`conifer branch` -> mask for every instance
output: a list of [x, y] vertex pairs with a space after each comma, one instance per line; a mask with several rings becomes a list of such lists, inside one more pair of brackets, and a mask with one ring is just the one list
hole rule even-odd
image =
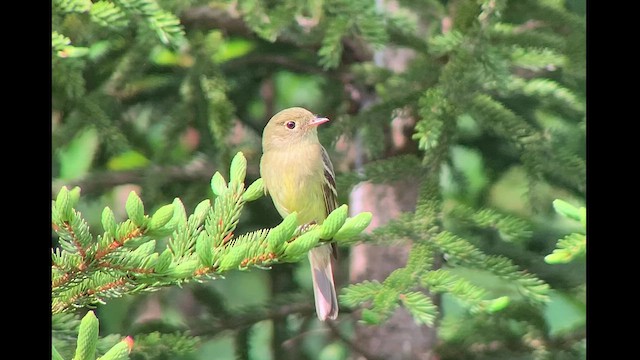
[[[100, 1], [93, 3], [88, 0], [55, 0], [54, 5], [57, 15], [64, 15], [75, 12], [82, 13], [89, 13], [92, 21], [102, 26], [116, 30], [123, 28], [131, 20], [136, 21], [140, 16], [144, 21], [144, 28], [151, 30], [164, 45], [175, 46], [183, 42], [185, 33], [178, 18], [174, 15], [162, 9], [155, 0], [115, 0], [114, 2]], [[84, 49], [68, 46], [63, 49], [62, 57], [80, 57], [88, 55], [89, 51]], [[53, 36], [54, 49], [61, 42], [61, 36], [54, 31]]]
[[545, 257], [545, 261], [550, 264], [567, 263], [586, 256], [586, 207], [576, 207], [560, 199], [556, 199], [553, 203], [554, 208], [558, 214], [569, 219], [580, 222], [581, 226], [581, 232], [572, 233], [559, 240], [553, 252]]
[[501, 256], [486, 255], [470, 243], [463, 239], [446, 231], [445, 230], [432, 239], [434, 242], [447, 257], [447, 262], [453, 265], [458, 264], [467, 267], [481, 269], [489, 272], [501, 278], [514, 284], [525, 299], [535, 305], [541, 305], [549, 300], [548, 289], [549, 291], [549, 285], [528, 272], [521, 270], [510, 260]]
[[[236, 236], [234, 231], [245, 203], [259, 198], [264, 192], [261, 178], [245, 189], [246, 160], [241, 152], [232, 159], [229, 183], [218, 172], [212, 177], [211, 186], [216, 199], [212, 205], [208, 199], [200, 203], [188, 218], [179, 199], [158, 209], [152, 216], [145, 215], [142, 200], [132, 191], [125, 206], [129, 219], [117, 224], [109, 207], [103, 211], [102, 222], [105, 233], [95, 240], [80, 213], [72, 208], [78, 199], [78, 191], [69, 192], [64, 186], [53, 203], [52, 212], [53, 227], [60, 237], [61, 249], [52, 249], [52, 311], [56, 313], [68, 311], [73, 307], [84, 306], [107, 298], [145, 291], [154, 291], [163, 286], [218, 277], [225, 272], [234, 269], [246, 270], [252, 267], [266, 268], [278, 263], [299, 261], [308, 251], [323, 241], [331, 239], [340, 242], [349, 240], [366, 228], [371, 220], [371, 213], [362, 213], [348, 219], [346, 204], [332, 212], [321, 226], [317, 225], [297, 227], [296, 213], [290, 214], [279, 226]], [[155, 240], [171, 234], [167, 248], [160, 252], [155, 252]]]
[[363, 234], [358, 238], [368, 243], [379, 244], [385, 244], [389, 245], [391, 241], [401, 242], [404, 241], [410, 241], [417, 238], [414, 228], [415, 226], [415, 214], [411, 213], [404, 213], [394, 219], [390, 220], [387, 224], [375, 228], [371, 233]]
[[146, 334], [137, 334], [135, 337], [135, 346], [131, 351], [137, 356], [145, 356], [145, 358], [151, 359], [163, 357], [174, 358], [192, 353], [200, 343], [200, 339], [189, 334], [180, 332], [168, 333], [163, 333], [156, 331]]
[[[304, 49], [320, 52], [323, 47], [334, 49], [341, 48], [340, 53], [332, 53], [328, 50], [323, 50], [322, 54], [327, 57], [328, 65], [335, 66], [341, 58], [359, 62], [369, 61], [373, 58], [370, 49], [360, 38], [354, 37], [344, 38], [350, 28], [340, 27], [345, 32], [338, 32], [329, 40], [318, 43], [307, 40], [302, 44], [287, 36], [278, 36], [283, 27], [289, 23], [282, 22], [283, 18], [289, 21], [297, 15], [302, 16], [302, 11], [292, 6], [288, 9], [284, 7], [267, 10], [258, 1], [252, 0], [242, 2], [242, 15], [235, 9], [222, 9], [205, 6], [191, 8], [181, 13], [181, 21], [187, 28], [192, 27], [207, 29], [219, 29], [230, 35], [236, 35], [248, 37], [260, 36], [269, 41], [296, 45]], [[372, 8], [372, 3], [359, 1], [351, 6], [346, 1], [349, 12], [343, 13], [347, 17], [357, 14], [361, 22], [372, 21], [378, 24], [379, 16], [370, 18], [363, 16], [362, 10]], [[328, 32], [338, 24], [332, 22], [331, 26], [325, 26]], [[287, 13], [293, 10], [299, 13], [286, 17]], [[330, 4], [328, 8], [339, 4]], [[322, 15], [317, 13], [318, 19]]]
[[[74, 360], [92, 360], [96, 359], [96, 354], [99, 341], [98, 332], [99, 334], [99, 321], [93, 311], [89, 311], [82, 319], [77, 326], [77, 345], [75, 351]], [[124, 360], [129, 359], [129, 354], [132, 350], [134, 346], [134, 341], [129, 335], [107, 350], [99, 359], [104, 360]], [[58, 352], [52, 343], [54, 358], [62, 359], [62, 357]]]
[[64, 13], [73, 13], [75, 12], [80, 13], [85, 12], [89, 10], [91, 6], [91, 0], [54, 0], [52, 5], [55, 9]]
[[[100, 174], [77, 180], [58, 193], [64, 182], [54, 181], [52, 223], [60, 244], [52, 252], [52, 311], [60, 315], [122, 295], [218, 277], [233, 269], [265, 268], [299, 260], [310, 249], [331, 237], [343, 246], [362, 240], [391, 246], [398, 242], [412, 245], [406, 265], [379, 282], [354, 283], [341, 292], [341, 306], [363, 308], [362, 319], [369, 324], [381, 324], [399, 307], [404, 307], [418, 324], [439, 326], [438, 294], [450, 294], [466, 309], [464, 334], [446, 342], [454, 344], [463, 336], [476, 344], [463, 343], [461, 359], [471, 351], [499, 357], [515, 349], [504, 337], [525, 334], [522, 349], [536, 358], [552, 356], [552, 347], [563, 347], [548, 339], [539, 307], [548, 299], [548, 285], [507, 258], [486, 253], [464, 237], [481, 242], [495, 233], [506, 241], [530, 238], [533, 224], [482, 205], [485, 193], [470, 200], [453, 198], [440, 187], [445, 181], [464, 192], [470, 184], [445, 172], [454, 162], [453, 146], [471, 147], [483, 161], [483, 176], [494, 180], [514, 166], [525, 166], [530, 197], [536, 196], [535, 184], [558, 186], [581, 197], [586, 187], [584, 149], [585, 121], [584, 76], [585, 62], [584, 19], [560, 1], [460, 1], [444, 6], [441, 1], [399, 1], [399, 11], [379, 12], [370, 0], [331, 0], [316, 2], [267, 2], [252, 0], [202, 6], [181, 2], [170, 6], [182, 10], [180, 20], [160, 7], [158, 0], [54, 0], [52, 47], [55, 124], [54, 141], [63, 144], [91, 120], [101, 133], [106, 157], [138, 144], [137, 137], [128, 138], [129, 121], [120, 121], [122, 114], [149, 114], [167, 128], [163, 150], [170, 149], [186, 125], [196, 122], [204, 148], [217, 150], [219, 158], [228, 156], [225, 143], [236, 108], [244, 109], [247, 94], [237, 95], [238, 88], [256, 90], [253, 79], [262, 79], [269, 66], [320, 76], [324, 67], [327, 89], [344, 87], [346, 100], [337, 94], [336, 120], [324, 135], [327, 140], [357, 134], [368, 159], [408, 152], [414, 153], [371, 162], [356, 173], [339, 174], [337, 184], [344, 190], [360, 182], [384, 183], [410, 178], [421, 183], [415, 212], [408, 212], [365, 235], [357, 235], [370, 219], [366, 215], [347, 218], [346, 208], [337, 209], [323, 226], [296, 227], [295, 213], [276, 227], [238, 235], [236, 226], [246, 203], [263, 195], [261, 179], [246, 187], [242, 159], [236, 158], [229, 179], [225, 179], [207, 163], [200, 169], [168, 167]], [[140, 199], [133, 194], [127, 204], [127, 219], [118, 223], [108, 207], [102, 214], [102, 234], [93, 233], [75, 207], [77, 192], [66, 190], [78, 184], [86, 195], [116, 184], [139, 183], [160, 173], [165, 181], [212, 180], [213, 199], [202, 201], [190, 215], [179, 199], [148, 216]], [[247, 358], [251, 323], [266, 319], [297, 313], [309, 320], [314, 308], [307, 302], [255, 308], [221, 317], [219, 322], [202, 328], [202, 336], [227, 329], [240, 331], [238, 356]], [[400, 152], [390, 152], [384, 134], [398, 109], [414, 119], [413, 138]], [[583, 228], [559, 239], [547, 263], [562, 263], [582, 258], [586, 252], [586, 236]], [[500, 294], [465, 277], [465, 269], [483, 273], [515, 290], [524, 301]], [[257, 48], [220, 63], [213, 61], [222, 46], [234, 43], [237, 37]], [[372, 50], [381, 47], [411, 53], [409, 62], [399, 67], [373, 56]], [[180, 341], [162, 336], [149, 339], [153, 347]], [[68, 20], [81, 23], [88, 36], [79, 36]], [[529, 327], [523, 332], [496, 325], [515, 323]], [[259, 62], [267, 64], [249, 72], [235, 70]], [[158, 60], [157, 49], [166, 50], [167, 63]], [[581, 208], [568, 217], [582, 222]], [[92, 351], [83, 345], [82, 358]], [[74, 337], [68, 328], [64, 336]]]
[[383, 183], [387, 183], [404, 179], [408, 177], [416, 178], [416, 182], [423, 176], [425, 169], [421, 167], [420, 160], [416, 155], [400, 155], [397, 156], [370, 162], [364, 165], [361, 171], [342, 174], [338, 176], [336, 182], [338, 187], [342, 189], [348, 189], [360, 182], [367, 181], [378, 184]]
[[487, 228], [495, 230], [504, 241], [519, 241], [530, 238], [532, 232], [528, 223], [521, 219], [512, 216], [501, 214], [492, 209], [487, 209], [475, 210], [472, 208], [464, 205], [458, 204], [449, 211], [447, 215], [451, 218], [461, 221], [463, 223], [471, 224], [480, 228]]

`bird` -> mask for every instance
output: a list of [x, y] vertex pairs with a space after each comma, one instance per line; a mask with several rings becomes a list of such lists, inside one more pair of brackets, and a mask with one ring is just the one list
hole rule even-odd
[[[284, 218], [292, 212], [296, 212], [299, 226], [313, 223], [321, 224], [328, 215], [338, 207], [334, 168], [327, 152], [318, 139], [318, 125], [328, 122], [329, 118], [317, 116], [303, 107], [291, 107], [276, 113], [265, 125], [262, 137], [262, 155], [260, 161], [260, 172], [266, 193], [270, 196], [278, 213]], [[335, 243], [330, 242], [313, 248], [308, 254], [312, 276], [316, 313], [319, 320], [336, 319], [338, 314], [338, 304], [333, 273], [333, 262], [337, 260], [337, 251]]]

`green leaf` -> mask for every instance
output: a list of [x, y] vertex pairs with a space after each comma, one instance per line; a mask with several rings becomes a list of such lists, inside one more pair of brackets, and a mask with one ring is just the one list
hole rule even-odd
[[91, 7], [91, 0], [54, 0], [53, 4], [56, 9], [61, 11], [65, 13], [77, 12], [79, 13], [88, 11]]
[[264, 195], [264, 190], [263, 179], [259, 178], [251, 184], [245, 191], [242, 196], [243, 196], [243, 200], [247, 202], [256, 200], [262, 196]]
[[90, 49], [89, 55], [89, 59], [96, 62], [101, 59], [106, 55], [110, 54], [111, 49], [114, 45], [111, 41], [107, 40], [97, 41], [91, 44]]
[[572, 233], [559, 240], [553, 252], [545, 257], [545, 262], [552, 264], [568, 263], [577, 258], [583, 258], [586, 254], [586, 235], [577, 233]]
[[286, 217], [279, 225], [270, 230], [266, 238], [270, 251], [278, 254], [283, 247], [286, 241], [290, 239], [295, 231], [297, 226], [297, 213], [293, 212]]
[[310, 250], [314, 248], [318, 243], [320, 239], [320, 231], [316, 228], [305, 233], [300, 236], [294, 240], [286, 244], [285, 249], [285, 253], [288, 259], [289, 258], [295, 259], [305, 254]]
[[221, 43], [212, 56], [212, 60], [216, 63], [220, 64], [233, 59], [243, 56], [247, 54], [255, 48], [255, 43], [251, 41], [244, 39], [230, 39]]
[[211, 202], [209, 199], [205, 199], [199, 203], [198, 204], [195, 209], [193, 215], [196, 217], [200, 218], [204, 218], [211, 208]]
[[337, 242], [347, 240], [353, 237], [358, 235], [370, 224], [372, 217], [372, 213], [368, 212], [362, 212], [355, 216], [346, 220], [344, 224], [337, 233], [333, 237]]
[[585, 107], [584, 103], [576, 97], [574, 93], [568, 89], [562, 86], [558, 83], [549, 79], [535, 78], [526, 82], [522, 89], [525, 95], [541, 97], [547, 97], [556, 101], [559, 101], [564, 107], [571, 108], [582, 113]]
[[60, 221], [69, 221], [72, 216], [72, 210], [69, 192], [66, 186], [63, 186], [59, 192], [56, 199], [55, 203], [55, 207], [60, 216]]
[[60, 179], [72, 179], [79, 178], [87, 174], [91, 166], [94, 157], [98, 148], [99, 142], [98, 133], [95, 128], [89, 127], [78, 134], [64, 147], [58, 150], [58, 156], [60, 163]]
[[107, 232], [113, 235], [115, 235], [117, 230], [117, 225], [113, 211], [108, 207], [105, 207], [103, 210], [101, 220], [102, 226], [105, 232]]
[[319, 58], [319, 64], [325, 69], [335, 68], [339, 63], [343, 51], [342, 38], [348, 31], [352, 24], [351, 19], [347, 16], [336, 16], [331, 17], [329, 26], [327, 26], [325, 34], [322, 40], [321, 46], [317, 53]]
[[488, 301], [486, 305], [486, 310], [491, 313], [501, 311], [507, 307], [510, 303], [511, 299], [507, 296], [504, 296]]
[[216, 172], [213, 176], [211, 182], [211, 187], [213, 192], [216, 196], [220, 196], [223, 192], [227, 190], [227, 185], [225, 180], [223, 176], [218, 172]]
[[485, 172], [486, 167], [480, 152], [474, 149], [463, 146], [452, 146], [450, 150], [452, 163], [455, 169], [457, 169], [464, 178], [465, 184], [464, 196], [472, 203], [476, 202], [476, 199], [480, 197], [489, 182], [488, 177]]
[[344, 224], [347, 218], [348, 214], [348, 207], [345, 203], [343, 205], [331, 212], [323, 222], [321, 226], [320, 237], [322, 239], [331, 239], [336, 233]]
[[167, 205], [163, 206], [156, 211], [152, 217], [148, 225], [148, 229], [152, 230], [160, 228], [164, 226], [170, 221], [173, 216], [174, 212], [174, 207], [172, 203]]
[[119, 171], [136, 169], [146, 167], [150, 162], [150, 160], [142, 154], [136, 151], [130, 150], [113, 157], [108, 161], [107, 165], [107, 169]]
[[63, 358], [56, 349], [54, 345], [52, 343], [52, 360], [64, 360]]
[[[581, 221], [583, 217], [580, 210], [572, 205], [562, 200], [558, 199], [553, 201], [553, 206], [556, 212], [566, 217], [577, 221]], [[586, 211], [585, 216], [586, 218]]]
[[438, 145], [444, 125], [444, 120], [447, 116], [450, 110], [450, 106], [442, 90], [437, 87], [433, 87], [424, 92], [418, 102], [421, 118], [417, 123], [415, 127], [415, 132], [411, 138], [418, 141], [419, 148], [425, 151], [429, 151]]
[[196, 241], [195, 249], [199, 259], [202, 265], [206, 267], [213, 265], [213, 238], [207, 235], [206, 231], [202, 231], [199, 235]]
[[433, 303], [429, 297], [422, 293], [418, 292], [410, 292], [400, 296], [401, 301], [404, 306], [412, 315], [416, 322], [430, 326], [432, 326], [437, 315], [437, 308]]
[[164, 272], [168, 269], [171, 264], [172, 258], [172, 254], [171, 250], [167, 248], [160, 254], [156, 262], [155, 268], [154, 269], [156, 273], [162, 273]]
[[90, 10], [90, 14], [91, 20], [103, 26], [113, 28], [119, 28], [127, 26], [128, 21], [123, 11], [113, 3], [108, 1], [98, 1], [93, 4]]
[[77, 47], [69, 45], [64, 47], [59, 51], [58, 51], [57, 55], [62, 58], [76, 58], [85, 56], [89, 54], [91, 50], [87, 47]]
[[73, 360], [95, 360], [95, 355], [96, 347], [98, 340], [99, 323], [93, 311], [88, 311], [81, 321], [79, 328], [77, 345], [75, 355]]
[[200, 261], [196, 259], [190, 259], [181, 262], [171, 269], [170, 274], [175, 277], [179, 279], [187, 278], [192, 276], [198, 267]]
[[[187, 218], [186, 211], [183, 204], [179, 198], [175, 198], [172, 204], [174, 205], [174, 215], [166, 226], [170, 228], [180, 228], [186, 226], [187, 222]], [[202, 203], [202, 202], [196, 208], [196, 212]], [[204, 200], [207, 201], [209, 200]]]
[[453, 217], [480, 227], [497, 230], [501, 238], [506, 241], [522, 240], [531, 237], [532, 232], [529, 223], [521, 219], [512, 216], [501, 214], [494, 210], [485, 208], [480, 210], [474, 209], [465, 205], [457, 205], [452, 208], [449, 214]]
[[474, 312], [486, 310], [487, 301], [482, 299], [487, 298], [487, 290], [472, 283], [467, 279], [454, 275], [449, 269], [442, 269], [433, 270], [426, 273], [421, 277], [421, 285], [433, 292], [448, 293], [454, 296], [460, 301], [470, 306], [470, 310]]
[[423, 272], [431, 269], [433, 264], [433, 257], [434, 257], [432, 244], [425, 242], [414, 242], [410, 251], [405, 267], [408, 271], [417, 275]]
[[69, 193], [70, 203], [71, 207], [75, 207], [77, 204], [79, 200], [81, 191], [80, 187], [76, 186], [74, 188], [69, 191]]
[[238, 152], [232, 160], [230, 167], [230, 183], [243, 183], [246, 175], [246, 170], [247, 162], [242, 152]]
[[247, 250], [248, 248], [248, 244], [244, 243], [243, 244], [239, 244], [228, 249], [228, 251], [222, 257], [219, 264], [218, 269], [221, 272], [229, 270], [238, 268], [242, 262], [246, 257]]
[[154, 31], [161, 42], [166, 45], [174, 46], [178, 46], [183, 43], [185, 34], [178, 18], [173, 14], [163, 10], [156, 1], [141, 0], [135, 1], [118, 1], [117, 4], [127, 12], [133, 12], [138, 14], [145, 20], [145, 24], [149, 29]]
[[162, 46], [158, 46], [152, 50], [149, 56], [150, 57], [150, 61], [157, 65], [164, 66], [180, 66], [182, 58], [179, 53], [169, 48]]
[[454, 50], [461, 45], [464, 39], [464, 35], [460, 32], [456, 30], [454, 30], [446, 33], [433, 36], [428, 41], [429, 48], [429, 52], [435, 55], [440, 56], [444, 55]]
[[292, 72], [281, 71], [274, 73], [275, 91], [278, 95], [278, 104], [286, 104], [288, 103], [303, 104], [309, 108], [314, 108], [320, 106], [320, 100], [324, 96], [321, 78], [314, 76]]
[[149, 23], [154, 29], [159, 39], [166, 45], [172, 45], [176, 46], [184, 40], [184, 31], [180, 23], [180, 21], [174, 14], [163, 11], [157, 11], [148, 18]]
[[545, 70], [551, 67], [556, 68], [564, 67], [564, 66], [568, 58], [552, 49], [546, 48], [526, 48], [518, 46], [513, 46], [511, 52], [510, 56], [514, 66], [535, 71]]
[[[138, 261], [154, 254], [155, 244], [156, 246], [156, 240], [150, 240], [138, 245], [137, 245], [135, 250], [130, 252], [130, 254], [127, 260], [133, 260]], [[131, 246], [129, 241], [123, 246], [127, 247]]]
[[134, 343], [132, 338], [128, 336], [124, 339], [116, 344], [101, 357], [97, 360], [129, 360], [129, 354], [133, 347]]
[[352, 284], [343, 289], [343, 294], [341, 294], [339, 298], [341, 303], [349, 307], [354, 307], [368, 301], [372, 300], [375, 296], [382, 288], [382, 284], [375, 280], [372, 281], [367, 280], [356, 284]]
[[193, 214], [193, 218], [196, 219], [196, 224], [197, 222], [198, 226], [202, 223], [211, 209], [211, 202], [208, 198], [198, 204], [195, 209]]
[[375, 312], [370, 309], [363, 309], [361, 315], [361, 320], [365, 323], [371, 325], [375, 325], [379, 324], [382, 320], [381, 315]]
[[125, 205], [125, 209], [128, 215], [131, 220], [135, 225], [140, 226], [144, 225], [144, 206], [141, 200], [135, 192], [131, 191], [129, 195]]
[[71, 42], [69, 38], [55, 31], [52, 31], [52, 49], [56, 52], [60, 51], [61, 50], [66, 46], [70, 44]]

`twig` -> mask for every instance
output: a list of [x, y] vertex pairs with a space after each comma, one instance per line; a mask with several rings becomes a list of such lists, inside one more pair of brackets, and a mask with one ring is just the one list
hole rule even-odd
[[283, 319], [290, 315], [296, 314], [305, 315], [312, 314], [315, 310], [312, 303], [304, 302], [285, 304], [280, 306], [267, 309], [263, 311], [242, 311], [242, 314], [228, 316], [228, 314], [222, 319], [208, 323], [209, 326], [191, 331], [192, 336], [214, 335], [226, 330], [238, 330], [249, 327], [263, 320], [274, 320]]
[[263, 54], [252, 54], [239, 58], [230, 60], [222, 65], [223, 68], [228, 70], [241, 69], [245, 69], [251, 65], [255, 64], [268, 66], [273, 65], [277, 65], [286, 69], [296, 72], [313, 74], [332, 75], [336, 78], [336, 74], [332, 72], [328, 72], [317, 66], [302, 63], [291, 59], [283, 55]]
[[[229, 9], [222, 9], [204, 6], [190, 8], [184, 11], [180, 16], [181, 23], [187, 28], [212, 29], [218, 29], [229, 35], [237, 35], [251, 38], [256, 36], [253, 32], [242, 19], [239, 14], [235, 14]], [[343, 57], [346, 63], [361, 62], [369, 61], [373, 59], [373, 54], [366, 43], [360, 39], [356, 38], [346, 38], [342, 40], [343, 46]], [[280, 36], [276, 41], [277, 43], [291, 44], [301, 49], [300, 44], [295, 43], [295, 41]], [[312, 50], [316, 50], [320, 47], [320, 43], [307, 47]]]

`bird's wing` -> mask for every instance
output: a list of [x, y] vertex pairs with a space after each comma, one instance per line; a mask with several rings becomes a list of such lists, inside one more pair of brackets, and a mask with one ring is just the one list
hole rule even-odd
[[[323, 163], [324, 173], [324, 179], [322, 187], [326, 214], [327, 216], [334, 210], [338, 207], [337, 193], [335, 179], [335, 175], [332, 163], [325, 148], [321, 146], [321, 151]], [[331, 247], [333, 256], [337, 259], [337, 248], [335, 243], [331, 243]]]
[[330, 213], [338, 207], [337, 194], [335, 179], [335, 175], [331, 161], [325, 148], [321, 146], [321, 150], [324, 170], [324, 176], [323, 187], [322, 187], [325, 205], [326, 215]]

